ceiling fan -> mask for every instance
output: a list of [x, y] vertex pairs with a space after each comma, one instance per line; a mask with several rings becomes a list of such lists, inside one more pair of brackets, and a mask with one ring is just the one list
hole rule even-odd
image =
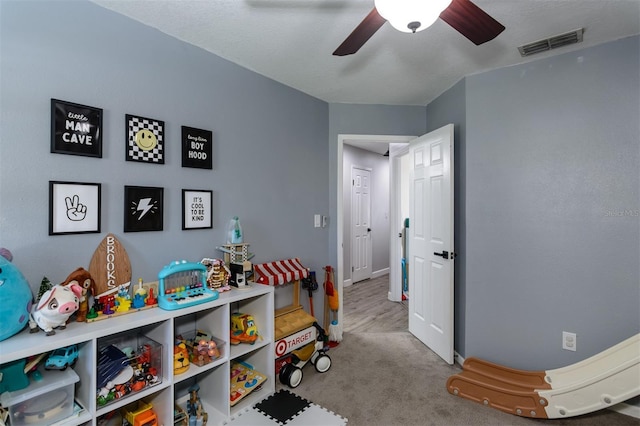
[[374, 0], [375, 7], [333, 53], [336, 57], [354, 54], [362, 47], [385, 22], [389, 21], [394, 28], [404, 32], [416, 32], [425, 29], [435, 22], [438, 17], [444, 21], [475, 44], [479, 45], [494, 39], [506, 28], [469, 0]]

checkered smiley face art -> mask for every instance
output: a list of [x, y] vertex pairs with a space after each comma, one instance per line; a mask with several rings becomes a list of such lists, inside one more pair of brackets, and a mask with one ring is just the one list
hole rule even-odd
[[127, 161], [136, 161], [160, 164], [164, 164], [164, 121], [130, 115], [126, 115], [127, 129]]

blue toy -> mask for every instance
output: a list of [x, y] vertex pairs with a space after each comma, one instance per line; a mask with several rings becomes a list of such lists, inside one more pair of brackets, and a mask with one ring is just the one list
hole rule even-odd
[[12, 392], [26, 388], [29, 384], [29, 378], [24, 372], [26, 361], [25, 359], [21, 359], [13, 361], [0, 365], [0, 393], [7, 391]]
[[[3, 303], [0, 303], [0, 341], [4, 340], [21, 331], [28, 323], [33, 298], [30, 287], [26, 279], [17, 267], [8, 260], [12, 256], [6, 257], [4, 255], [0, 257], [0, 299]], [[8, 250], [3, 249], [2, 253], [8, 253]]]
[[53, 351], [48, 357], [45, 363], [45, 370], [65, 370], [69, 366], [73, 367], [77, 361], [79, 353], [77, 345], [76, 344], [65, 347], [59, 348]]
[[143, 308], [145, 305], [144, 295], [137, 293], [134, 296], [133, 300], [132, 305], [133, 308], [138, 309]]

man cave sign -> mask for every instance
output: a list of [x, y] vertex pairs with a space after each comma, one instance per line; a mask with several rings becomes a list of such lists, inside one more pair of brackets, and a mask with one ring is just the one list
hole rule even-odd
[[68, 102], [55, 99], [51, 99], [51, 124], [52, 128], [51, 132], [52, 136], [51, 141], [51, 152], [65, 154], [98, 157], [102, 158], [102, 109]]

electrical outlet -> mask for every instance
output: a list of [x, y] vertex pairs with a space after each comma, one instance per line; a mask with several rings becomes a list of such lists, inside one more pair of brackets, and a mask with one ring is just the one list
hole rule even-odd
[[574, 333], [563, 331], [562, 336], [563, 340], [562, 341], [562, 346], [563, 350], [576, 351], [576, 334]]

